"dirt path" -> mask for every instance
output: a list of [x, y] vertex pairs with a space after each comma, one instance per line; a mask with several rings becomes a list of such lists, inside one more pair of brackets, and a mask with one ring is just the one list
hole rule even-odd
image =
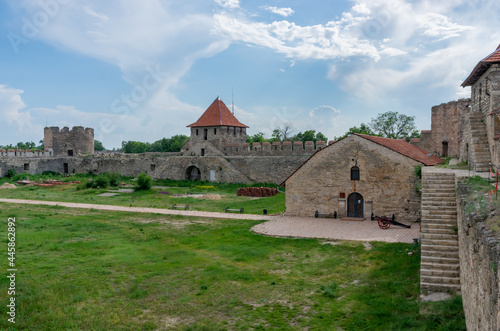
[[0, 202], [22, 204], [57, 206], [72, 208], [78, 208], [126, 212], [151, 213], [224, 219], [240, 219], [269, 221], [254, 226], [251, 230], [260, 234], [279, 237], [312, 238], [335, 240], [370, 241], [413, 243], [413, 238], [420, 238], [419, 224], [413, 225], [411, 229], [407, 229], [393, 225], [385, 231], [379, 228], [377, 222], [371, 221], [344, 221], [335, 219], [309, 218], [278, 216], [271, 216], [248, 214], [210, 212], [153, 208], [131, 207], [108, 205], [62, 202], [18, 199], [0, 199]]

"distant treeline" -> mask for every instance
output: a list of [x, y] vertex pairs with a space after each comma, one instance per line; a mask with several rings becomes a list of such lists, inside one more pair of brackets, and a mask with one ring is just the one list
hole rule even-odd
[[122, 149], [124, 153], [134, 153], [157, 152], [179, 152], [189, 137], [184, 135], [176, 135], [169, 138], [164, 138], [156, 141], [152, 143], [147, 142], [129, 141], [122, 141]]

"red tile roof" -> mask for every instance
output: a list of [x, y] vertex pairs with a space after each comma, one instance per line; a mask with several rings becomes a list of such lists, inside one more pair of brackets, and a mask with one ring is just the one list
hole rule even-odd
[[496, 63], [500, 63], [500, 44], [495, 51], [487, 56], [478, 63], [470, 74], [466, 79], [461, 85], [462, 87], [471, 86], [479, 80], [479, 79], [489, 68], [492, 64]]
[[239, 122], [220, 98], [218, 97], [208, 108], [196, 122], [187, 126], [188, 127], [196, 127], [219, 126], [226, 126], [247, 128], [249, 127]]
[[[432, 166], [443, 163], [445, 161], [438, 157], [429, 153], [418, 147], [410, 144], [405, 141], [400, 140], [360, 134], [353, 134], [366, 139], [390, 149], [398, 153], [408, 157], [422, 163], [427, 166]], [[291, 177], [300, 169], [312, 158], [318, 153], [323, 151], [333, 146], [338, 142], [349, 137], [349, 136], [330, 144], [325, 148], [318, 150], [313, 154], [298, 168], [287, 177], [279, 186], [284, 186], [287, 180]]]
[[392, 139], [374, 136], [365, 135], [361, 134], [354, 134], [388, 148], [398, 153], [408, 157], [422, 163], [427, 166], [431, 166], [443, 163], [442, 159], [434, 155], [430, 154], [424, 150], [414, 145], [412, 145], [404, 141], [397, 139]]

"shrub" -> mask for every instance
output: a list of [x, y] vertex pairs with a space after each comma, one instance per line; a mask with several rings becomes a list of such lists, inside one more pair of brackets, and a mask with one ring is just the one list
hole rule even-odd
[[323, 295], [331, 298], [335, 298], [337, 295], [336, 290], [337, 292], [337, 285], [335, 282], [331, 282], [328, 286], [321, 285], [321, 290], [323, 293]]
[[17, 175], [17, 174], [14, 169], [9, 169], [6, 174], [5, 177], [10, 178], [11, 178]]
[[117, 172], [107, 172], [106, 174], [109, 180], [109, 184], [110, 186], [115, 187], [119, 186], [120, 182], [120, 179], [121, 175]]
[[149, 176], [144, 172], [137, 177], [138, 189], [139, 190], [149, 190], [152, 186], [153, 182], [151, 177]]
[[102, 175], [98, 175], [96, 179], [95, 178], [93, 187], [98, 188], [105, 188], [109, 186], [110, 182], [108, 176], [104, 175], [106, 174], [100, 174]]

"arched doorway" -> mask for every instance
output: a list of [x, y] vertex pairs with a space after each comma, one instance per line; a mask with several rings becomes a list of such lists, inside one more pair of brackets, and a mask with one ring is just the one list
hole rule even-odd
[[191, 166], [187, 168], [185, 175], [186, 180], [201, 180], [201, 174], [200, 169], [195, 166]]
[[348, 207], [347, 216], [350, 217], [356, 217], [361, 218], [363, 217], [364, 201], [363, 196], [360, 194], [356, 192], [352, 193], [348, 196]]

